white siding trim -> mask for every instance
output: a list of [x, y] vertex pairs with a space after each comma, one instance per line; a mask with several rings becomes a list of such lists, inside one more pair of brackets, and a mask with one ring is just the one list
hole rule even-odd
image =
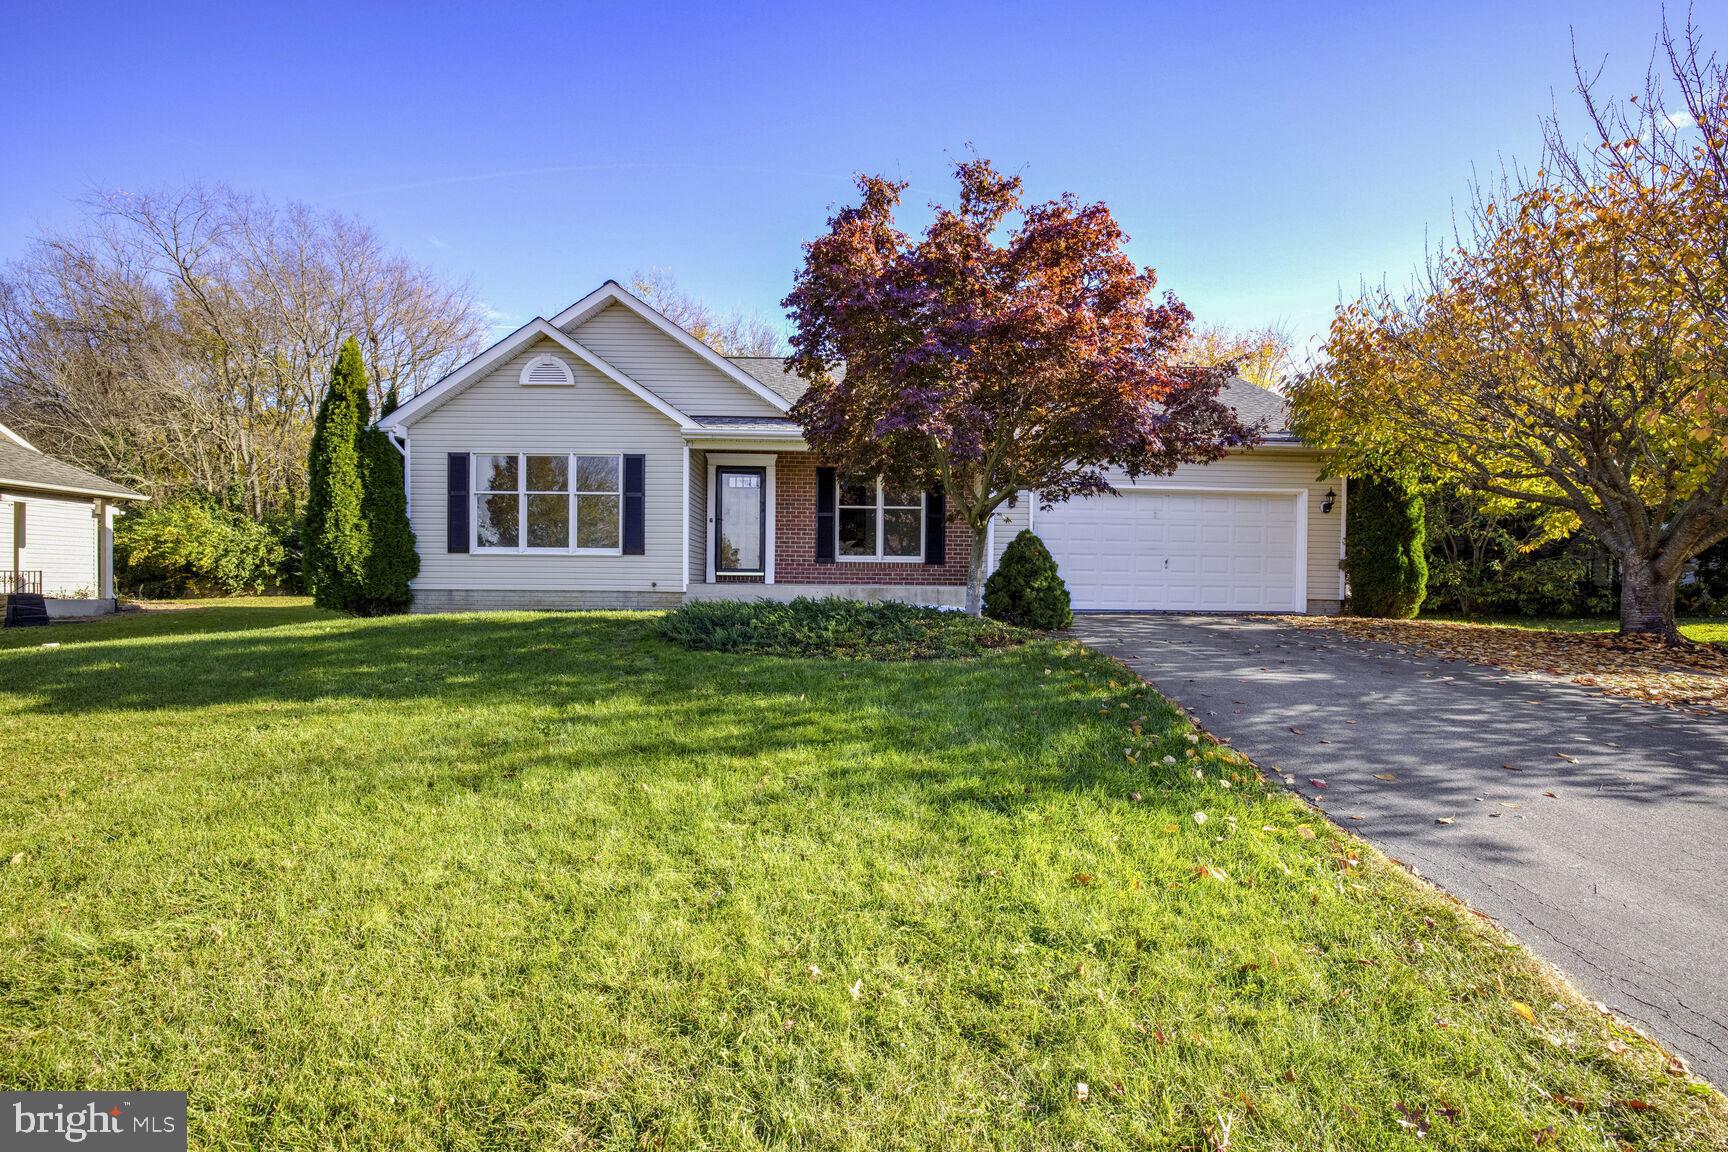
[[683, 505], [685, 512], [682, 518], [683, 527], [682, 542], [683, 567], [682, 576], [682, 590], [687, 592], [690, 584], [690, 518], [688, 512], [691, 496], [691, 477], [692, 449], [686, 442], [683, 453]]
[[764, 467], [765, 471], [765, 533], [764, 584], [775, 584], [775, 538], [777, 534], [776, 510], [776, 457], [771, 454], [731, 453], [708, 453], [707, 458], [707, 490], [708, 494], [707, 521], [709, 529], [705, 551], [706, 583], [715, 583], [714, 544], [718, 532], [716, 503], [717, 495], [716, 468], [720, 466]]

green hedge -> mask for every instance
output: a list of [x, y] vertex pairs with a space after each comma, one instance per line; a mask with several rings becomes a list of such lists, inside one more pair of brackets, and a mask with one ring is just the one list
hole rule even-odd
[[1072, 626], [1071, 599], [1054, 560], [1040, 539], [1029, 530], [1022, 530], [1006, 548], [996, 570], [984, 585], [983, 615], [1010, 624], [1047, 631], [1067, 629]]
[[1425, 551], [1425, 524], [1422, 499], [1399, 481], [1369, 478], [1352, 481], [1349, 495], [1345, 568], [1349, 576], [1351, 614], [1368, 617], [1413, 618], [1425, 599], [1428, 573]]
[[871, 603], [836, 597], [816, 598], [801, 597], [788, 602], [727, 600], [693, 601], [665, 615], [656, 623], [659, 634], [687, 648], [735, 653], [874, 660], [904, 660], [965, 657], [1024, 643], [1030, 635], [1018, 628], [956, 612], [892, 602]]
[[117, 520], [114, 533], [116, 579], [121, 590], [146, 597], [257, 593], [282, 586], [288, 553], [281, 532], [205, 501], [187, 498], [130, 512]]

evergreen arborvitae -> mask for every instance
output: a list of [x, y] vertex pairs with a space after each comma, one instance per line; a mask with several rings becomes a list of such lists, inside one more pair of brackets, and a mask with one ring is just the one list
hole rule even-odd
[[1008, 623], [1041, 630], [1061, 630], [1072, 626], [1071, 598], [1053, 558], [1040, 539], [1029, 530], [1023, 530], [1008, 545], [995, 571], [985, 583], [983, 609], [984, 616]]
[[309, 488], [302, 537], [304, 578], [319, 606], [353, 612], [363, 606], [369, 544], [365, 519], [360, 437], [369, 422], [369, 404], [365, 374], [358, 343], [350, 336], [341, 347], [315, 421], [309, 460]]
[[[364, 431], [361, 440], [364, 519], [370, 547], [365, 566], [364, 599], [355, 609], [366, 616], [405, 612], [412, 604], [412, 594], [408, 583], [419, 573], [420, 563], [408, 515], [404, 479], [404, 458], [385, 432], [375, 426]], [[398, 405], [394, 389], [386, 400], [379, 418], [387, 416]]]
[[1425, 597], [1428, 572], [1425, 554], [1425, 515], [1422, 500], [1400, 480], [1367, 478], [1351, 482], [1348, 505], [1345, 567], [1350, 584], [1350, 613], [1366, 617], [1410, 618], [1417, 614]]

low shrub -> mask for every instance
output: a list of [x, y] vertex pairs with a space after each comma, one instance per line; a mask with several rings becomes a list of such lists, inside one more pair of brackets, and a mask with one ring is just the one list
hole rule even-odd
[[1053, 557], [1037, 536], [1029, 530], [1022, 530], [1006, 548], [996, 570], [985, 583], [983, 606], [984, 616], [1011, 624], [1046, 631], [1067, 629], [1072, 626], [1071, 599]]
[[693, 601], [663, 616], [656, 625], [660, 635], [687, 648], [723, 652], [866, 660], [909, 660], [967, 657], [1024, 643], [1031, 635], [1009, 625], [956, 612], [892, 602], [864, 602], [837, 597], [817, 598], [801, 597], [788, 602], [727, 600]]
[[259, 593], [278, 586], [286, 551], [278, 532], [243, 515], [197, 499], [181, 499], [129, 513], [116, 522], [114, 536], [116, 577], [123, 590], [149, 597], [169, 597], [186, 595]]

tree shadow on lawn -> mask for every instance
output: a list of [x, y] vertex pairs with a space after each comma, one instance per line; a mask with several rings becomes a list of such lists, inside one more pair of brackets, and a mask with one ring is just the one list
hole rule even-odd
[[[100, 617], [55, 620], [47, 627], [0, 630], [0, 652], [43, 648], [44, 643], [66, 647], [113, 643], [128, 639], [158, 640], [179, 637], [202, 637], [279, 628], [321, 620], [342, 620], [339, 614], [303, 605], [213, 605], [197, 607], [127, 611]], [[0, 690], [7, 684], [5, 666], [0, 664]]]
[[[1071, 659], [1055, 680], [1039, 677], [1050, 653], [1010, 652], [970, 660], [881, 663], [810, 660], [689, 652], [651, 635], [649, 618], [626, 614], [424, 616], [383, 620], [305, 619], [306, 609], [288, 609], [304, 627], [284, 633], [272, 625], [213, 632], [184, 627], [63, 648], [0, 654], [0, 693], [10, 693], [14, 708], [47, 717], [79, 717], [90, 733], [112, 727], [120, 741], [146, 725], [231, 726], [235, 743], [226, 768], [237, 781], [256, 773], [278, 777], [314, 760], [332, 763], [350, 791], [403, 786], [396, 762], [407, 756], [425, 787], [484, 791], [542, 767], [578, 767], [633, 781], [668, 761], [698, 766], [738, 760], [820, 776], [820, 787], [877, 790], [889, 784], [933, 790], [926, 801], [1011, 810], [1038, 787], [1147, 787], [1147, 776], [1100, 768], [1094, 755], [1052, 756], [1052, 750], [1119, 744], [1128, 733], [1084, 723], [1097, 715], [1097, 699]], [[304, 726], [328, 730], [336, 741], [291, 754], [260, 755]], [[1004, 702], [1039, 693], [1004, 726]], [[400, 725], [415, 724], [413, 747], [402, 746]]]
[[[237, 626], [213, 633], [191, 621], [158, 620], [153, 631], [98, 642], [0, 655], [0, 689], [41, 715], [198, 713], [201, 708], [266, 705], [270, 724], [300, 724], [375, 705], [441, 703], [437, 726], [424, 728], [424, 745], [470, 758], [461, 771], [475, 783], [512, 767], [492, 763], [483, 717], [494, 707], [527, 709], [551, 748], [604, 723], [610, 766], [627, 772], [636, 761], [666, 756], [772, 758], [791, 752], [921, 756], [975, 745], [978, 755], [1015, 756], [1031, 774], [1051, 741], [1080, 737], [1078, 722], [1096, 702], [1043, 676], [1038, 701], [1065, 697], [1065, 710], [1018, 709], [1012, 730], [1002, 730], [1003, 705], [1039, 677], [1046, 658], [1025, 650], [970, 661], [852, 663], [687, 652], [651, 636], [649, 617], [627, 614], [496, 614], [355, 620], [302, 608], [249, 608], [230, 611]], [[1612, 754], [1573, 763], [1556, 759], [1552, 728], [1536, 729], [1497, 706], [1506, 684], [1488, 700], [1469, 692], [1448, 693], [1443, 705], [1413, 684], [1383, 681], [1377, 709], [1397, 716], [1399, 744], [1377, 743], [1372, 755], [1397, 769], [1396, 785], [1361, 779], [1346, 785], [1469, 810], [1482, 781], [1435, 764], [1433, 746], [1466, 731], [1479, 758], [1527, 767], [1525, 773], [1503, 773], [1507, 784], [1538, 795], [1543, 789], [1604, 790], [1637, 804], [1710, 800], [1721, 792], [1721, 759], [1677, 750], [1641, 768], [1633, 786]], [[1295, 683], [1285, 698], [1256, 718], [1255, 728], [1338, 736], [1345, 708], [1317, 703]], [[1574, 701], [1562, 690], [1547, 701], [1544, 718], [1585, 724], [1601, 702]], [[1663, 714], [1635, 707], [1624, 712], [1629, 745], [1656, 738]], [[1460, 682], [1491, 678], [1493, 672], [1444, 666]], [[1338, 812], [1346, 799], [1338, 779], [1325, 799]], [[1728, 732], [1706, 732], [1698, 738], [1728, 748]], [[1299, 678], [1301, 673], [1274, 668], [1259, 675]]]

